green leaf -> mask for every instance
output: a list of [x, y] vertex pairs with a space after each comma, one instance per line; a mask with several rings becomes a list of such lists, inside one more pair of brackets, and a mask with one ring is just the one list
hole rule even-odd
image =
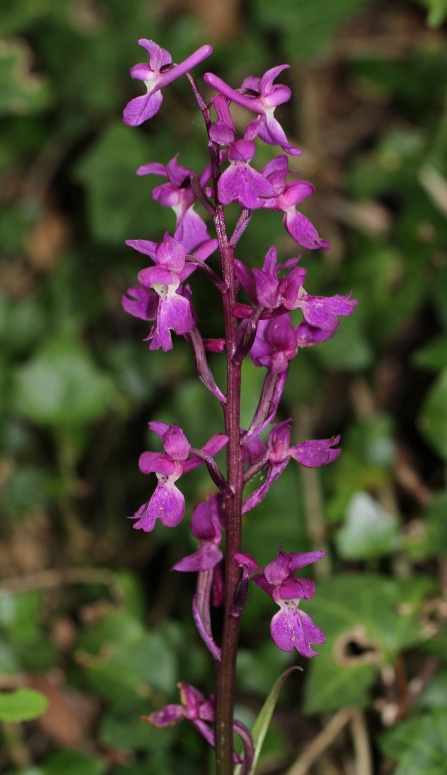
[[44, 80], [31, 71], [31, 51], [23, 40], [10, 40], [0, 40], [0, 115], [6, 115], [10, 114], [21, 115], [41, 110], [46, 107], [49, 101], [49, 93], [48, 88]]
[[42, 767], [42, 775], [81, 775], [101, 775], [107, 770], [107, 763], [97, 757], [72, 750], [60, 750], [50, 755], [45, 761]]
[[254, 746], [254, 758], [250, 774], [251, 775], [255, 772], [256, 767], [262, 748], [263, 744], [278, 698], [281, 689], [287, 679], [292, 672], [299, 669], [297, 666], [292, 666], [279, 677], [273, 686], [256, 720], [252, 729], [252, 735]]
[[353, 372], [360, 371], [370, 366], [373, 360], [373, 351], [368, 341], [362, 332], [354, 315], [340, 320], [340, 327], [333, 338], [315, 348], [315, 355], [322, 364], [332, 370]]
[[427, 24], [429, 27], [436, 28], [440, 27], [443, 23], [447, 16], [447, 0], [420, 0], [421, 4], [428, 9]]
[[87, 348], [75, 339], [67, 336], [62, 336], [45, 342], [29, 363], [16, 370], [16, 406], [23, 416], [34, 422], [55, 427], [73, 427], [89, 423], [101, 417], [109, 408], [114, 392], [114, 386], [111, 378], [96, 366]]
[[266, 0], [257, 0], [255, 6], [260, 22], [265, 29], [272, 30], [279, 30], [283, 36], [283, 48], [286, 55], [294, 60], [306, 58], [321, 52], [325, 50], [338, 29], [346, 20], [365, 4], [365, 0], [340, 0], [337, 4], [330, 0], [321, 0], [317, 3], [307, 0], [278, 0], [274, 4]]
[[442, 334], [434, 339], [426, 345], [415, 352], [412, 357], [412, 363], [416, 366], [431, 371], [437, 372], [447, 367], [447, 334]]
[[395, 581], [379, 575], [367, 574], [341, 574], [336, 577], [318, 583], [315, 597], [303, 604], [303, 608], [327, 635], [327, 642], [319, 648], [320, 656], [311, 660], [310, 675], [305, 686], [305, 708], [308, 713], [327, 712], [351, 705], [365, 706], [368, 702], [368, 690], [382, 665], [391, 664], [401, 650], [419, 642], [422, 637], [422, 627], [417, 620], [417, 615], [425, 595], [432, 589], [432, 581], [425, 578]]
[[[110, 124], [102, 135], [77, 166], [75, 172], [76, 178], [86, 185], [88, 194], [90, 223], [94, 238], [105, 243], [122, 245], [128, 236], [145, 237], [151, 220], [161, 232], [173, 226], [173, 216], [169, 209], [159, 207], [151, 198], [150, 192], [154, 181], [135, 177], [135, 170], [155, 155], [156, 149], [138, 132], [120, 123]], [[128, 247], [129, 261], [133, 253]]]
[[348, 559], [365, 559], [393, 553], [397, 545], [399, 524], [396, 516], [385, 511], [378, 501], [365, 492], [359, 492], [354, 494], [348, 506], [345, 525], [338, 531], [335, 538], [338, 550], [342, 557]]
[[12, 692], [0, 692], [0, 721], [17, 723], [30, 720], [41, 716], [47, 709], [49, 705], [48, 699], [41, 692], [23, 687], [21, 687]]
[[447, 709], [437, 708], [430, 713], [420, 717], [412, 718], [402, 722], [395, 727], [379, 735], [379, 745], [386, 756], [399, 762], [398, 763], [393, 775], [444, 775], [447, 769]]
[[442, 371], [426, 397], [419, 420], [419, 426], [426, 439], [431, 443], [434, 448], [443, 458], [447, 460], [447, 368]]

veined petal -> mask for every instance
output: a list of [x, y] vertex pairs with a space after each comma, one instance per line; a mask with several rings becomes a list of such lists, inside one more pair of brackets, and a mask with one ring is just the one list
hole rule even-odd
[[185, 499], [183, 495], [173, 482], [167, 481], [159, 481], [156, 489], [149, 503], [149, 511], [152, 517], [159, 518], [163, 525], [167, 527], [174, 527], [178, 525], [184, 517], [185, 511]]
[[321, 440], [310, 440], [289, 448], [289, 454], [298, 462], [305, 467], [314, 468], [329, 464], [339, 456], [341, 450], [333, 448], [340, 441], [340, 435], [331, 439]]
[[284, 601], [280, 611], [273, 618], [271, 624], [271, 634], [275, 643], [281, 650], [290, 652], [295, 649], [304, 656], [309, 657], [319, 655], [311, 648], [310, 643], [321, 644], [325, 642], [326, 637], [322, 630], [316, 626], [308, 615], [298, 609], [296, 605], [293, 601]]
[[153, 117], [160, 109], [163, 99], [161, 92], [159, 90], [132, 99], [126, 106], [123, 112], [123, 119], [125, 124], [131, 126], [139, 126], [145, 121]]
[[179, 471], [178, 466], [168, 455], [161, 453], [146, 451], [140, 455], [139, 462], [140, 471], [145, 474], [153, 473], [154, 472], [169, 476], [176, 474], [181, 475], [181, 470]]
[[168, 177], [167, 170], [165, 166], [158, 162], [152, 162], [141, 166], [136, 170], [136, 175], [156, 174], [161, 176]]
[[185, 461], [189, 454], [191, 449], [191, 446], [181, 428], [175, 424], [174, 424], [168, 428], [163, 437], [163, 445], [166, 452], [171, 459], [175, 461], [181, 462]]
[[155, 320], [157, 315], [159, 298], [155, 292], [142, 286], [134, 286], [127, 290], [128, 296], [122, 295], [122, 305], [124, 310], [135, 317], [145, 320]]
[[203, 544], [192, 554], [184, 558], [174, 565], [172, 570], [175, 570], [185, 572], [201, 572], [210, 570], [216, 566], [221, 560], [223, 556], [222, 552], [216, 544], [207, 542]]
[[146, 240], [126, 240], [125, 244], [132, 247], [139, 252], [150, 256], [156, 263], [157, 259], [156, 256], [156, 252], [158, 245], [154, 242]]
[[308, 249], [312, 250], [320, 248], [329, 250], [330, 244], [327, 240], [321, 240], [316, 230], [307, 218], [302, 214], [295, 210], [290, 210], [285, 213], [284, 220], [284, 225], [289, 233], [297, 243]]

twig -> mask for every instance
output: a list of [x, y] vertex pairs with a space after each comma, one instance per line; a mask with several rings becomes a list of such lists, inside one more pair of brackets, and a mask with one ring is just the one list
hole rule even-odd
[[356, 707], [351, 710], [351, 718], [350, 725], [354, 748], [356, 768], [356, 775], [373, 775], [373, 773], [369, 737], [363, 711], [360, 707]]
[[22, 576], [17, 576], [0, 581], [0, 593], [21, 593], [36, 589], [50, 590], [66, 584], [103, 584], [109, 587], [110, 593], [116, 603], [121, 604], [123, 599], [123, 595], [117, 580], [116, 574], [108, 570], [97, 568], [74, 568], [46, 570]]
[[342, 730], [353, 718], [353, 712], [357, 709], [349, 708], [344, 708], [337, 712], [328, 724], [314, 740], [307, 747], [288, 771], [285, 775], [305, 775], [313, 764], [332, 743]]

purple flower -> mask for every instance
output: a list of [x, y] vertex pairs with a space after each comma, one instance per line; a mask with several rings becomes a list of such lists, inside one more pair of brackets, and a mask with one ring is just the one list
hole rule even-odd
[[272, 319], [259, 321], [255, 339], [249, 355], [256, 367], [265, 366], [271, 374], [280, 374], [288, 370], [289, 362], [297, 355], [298, 347], [296, 333], [288, 313]]
[[160, 90], [179, 77], [185, 74], [212, 53], [212, 47], [208, 45], [203, 46], [181, 63], [176, 65], [172, 65], [172, 58], [169, 52], [158, 46], [155, 42], [145, 39], [139, 39], [138, 44], [144, 47], [148, 52], [149, 64], [140, 63], [130, 69], [131, 78], [141, 80], [146, 84], [147, 94], [133, 99], [128, 103], [123, 113], [124, 123], [131, 126], [137, 126], [151, 118], [157, 113], [161, 106], [163, 98]]
[[292, 155], [300, 155], [302, 151], [288, 143], [286, 136], [281, 126], [274, 116], [275, 108], [290, 99], [291, 91], [287, 86], [279, 84], [273, 85], [273, 80], [290, 65], [281, 65], [266, 72], [262, 78], [249, 77], [245, 79], [240, 90], [236, 91], [212, 73], [206, 73], [204, 77], [205, 82], [220, 92], [230, 100], [259, 115], [259, 117], [249, 124], [245, 133], [246, 139], [253, 140], [257, 135], [265, 142], [272, 145], [278, 144], [288, 153]]
[[[310, 440], [290, 447], [290, 430], [291, 420], [287, 420], [278, 424], [269, 432], [268, 446], [257, 438], [254, 453], [257, 459], [254, 460], [252, 449], [250, 461], [251, 465], [256, 465], [260, 471], [263, 464], [269, 467], [268, 473], [262, 486], [253, 492], [243, 503], [242, 513], [246, 513], [252, 509], [264, 499], [270, 487], [282, 473], [291, 458], [292, 458], [305, 467], [313, 468], [329, 464], [339, 456], [341, 450], [333, 448], [340, 441], [340, 436], [322, 440]], [[254, 442], [250, 442], [247, 446], [248, 451]]]
[[[191, 453], [191, 447], [182, 430], [175, 424], [171, 426], [160, 422], [150, 422], [147, 426], [161, 437], [165, 453], [145, 452], [140, 456], [139, 463], [140, 471], [145, 474], [156, 473], [158, 481], [156, 489], [149, 502], [143, 505], [132, 518], [138, 520], [133, 527], [148, 532], [153, 530], [157, 517], [166, 527], [175, 527], [183, 519], [185, 510], [185, 500], [183, 495], [174, 483], [185, 473], [200, 465], [204, 462], [200, 457]], [[225, 434], [218, 433], [207, 442], [202, 449], [208, 455], [213, 456], [227, 444], [228, 438]]]
[[296, 210], [296, 205], [315, 192], [314, 186], [306, 181], [296, 180], [286, 183], [286, 177], [289, 172], [287, 156], [281, 156], [274, 159], [265, 166], [262, 173], [275, 189], [275, 196], [263, 201], [263, 208], [284, 211], [283, 223], [288, 232], [297, 243], [310, 250], [321, 248], [330, 249], [330, 243], [320, 238], [315, 228], [305, 216]]
[[214, 730], [208, 725], [214, 721], [214, 697], [212, 696], [206, 701], [203, 694], [194, 687], [179, 681], [178, 686], [180, 694], [181, 705], [172, 704], [165, 706], [157, 711], [148, 716], [143, 716], [141, 720], [147, 722], [157, 728], [163, 728], [177, 724], [184, 718], [188, 719], [197, 730], [207, 741], [213, 748], [215, 744]]
[[296, 649], [302, 656], [311, 657], [318, 655], [309, 644], [323, 644], [327, 638], [320, 628], [316, 626], [309, 616], [298, 608], [301, 599], [307, 600], [313, 597], [315, 589], [314, 582], [308, 578], [295, 578], [294, 573], [303, 567], [320, 559], [324, 556], [326, 552], [293, 553], [287, 554], [280, 546], [278, 557], [263, 569], [259, 566], [251, 555], [242, 553], [234, 555], [236, 562], [243, 567], [245, 579], [251, 579], [276, 601], [281, 610], [274, 616], [271, 623], [271, 633], [273, 641], [281, 650], [290, 652]]
[[273, 190], [272, 186], [263, 175], [252, 168], [249, 163], [256, 155], [256, 146], [253, 140], [236, 140], [228, 149], [228, 158], [230, 165], [221, 175], [218, 182], [218, 194], [220, 202], [225, 205], [234, 202], [238, 202], [244, 207], [252, 210], [264, 206], [261, 197], [271, 197]]
[[[338, 316], [347, 316], [353, 313], [358, 301], [350, 299], [350, 294], [346, 296], [335, 295], [331, 297], [310, 296], [304, 289], [303, 285], [307, 272], [304, 268], [297, 266], [298, 258], [293, 258], [283, 264], [277, 265], [276, 247], [271, 247], [267, 253], [261, 270], [255, 269], [251, 270], [240, 261], [235, 260], [235, 270], [237, 278], [253, 303], [271, 310], [277, 310], [276, 314], [301, 308], [305, 320], [310, 326], [333, 333], [339, 326]], [[248, 318], [253, 311], [248, 305], [237, 303], [234, 309], [234, 316]], [[279, 274], [282, 270], [292, 267], [283, 279], [279, 278]], [[272, 312], [263, 312], [262, 319], [272, 317]]]
[[124, 310], [135, 317], [145, 320], [155, 320], [157, 316], [159, 301], [159, 295], [154, 291], [141, 286], [134, 286], [127, 290], [128, 297], [123, 294], [122, 301], [122, 305]]
[[213, 596], [213, 605], [217, 607], [224, 604], [224, 586], [222, 568], [222, 562], [223, 554], [220, 548], [224, 523], [219, 496], [211, 496], [208, 501], [198, 505], [194, 511], [191, 520], [191, 530], [194, 536], [200, 541], [200, 545], [196, 552], [184, 558], [173, 566], [173, 570], [185, 572], [198, 572], [197, 583], [197, 590], [193, 600], [193, 615], [198, 631], [214, 658], [220, 660], [222, 651], [216, 645], [212, 635], [210, 611], [211, 592]]
[[[186, 253], [182, 243], [171, 237], [166, 233], [160, 246], [153, 242], [144, 240], [127, 240], [126, 244], [154, 259], [155, 266], [143, 269], [138, 276], [139, 283], [146, 289], [151, 288], [158, 294], [159, 301], [156, 313], [156, 322], [148, 338], [151, 342], [150, 350], [162, 348], [165, 352], [173, 348], [170, 330], [180, 335], [192, 331], [196, 325], [188, 293], [178, 287], [195, 269], [195, 265], [186, 263]], [[123, 308], [140, 318], [144, 312], [144, 295], [139, 289], [130, 289], [129, 293], [137, 299], [134, 303], [123, 297]], [[205, 261], [217, 247], [217, 240], [209, 240], [196, 250], [194, 256]], [[146, 308], [154, 314], [153, 297]]]
[[[207, 701], [203, 694], [194, 687], [179, 681], [178, 686], [180, 694], [181, 705], [167, 705], [148, 716], [142, 716], [141, 720], [149, 723], [156, 728], [163, 728], [177, 724], [184, 718], [188, 719], [197, 730], [211, 746], [215, 747], [215, 733], [210, 724], [214, 724], [215, 716], [215, 699], [212, 694]], [[242, 775], [248, 775], [254, 757], [253, 742], [250, 732], [241, 722], [233, 720], [233, 731], [240, 736], [244, 745], [244, 754]], [[236, 765], [243, 762], [236, 752], [233, 752], [233, 761]]]
[[[152, 194], [153, 199], [159, 202], [161, 206], [172, 207], [176, 216], [176, 230], [173, 237], [182, 243], [187, 253], [192, 252], [206, 241], [210, 239], [205, 222], [194, 210], [194, 205], [196, 198], [191, 186], [191, 177], [195, 175], [194, 171], [178, 164], [177, 159], [178, 154], [169, 161], [166, 167], [160, 163], [156, 162], [146, 164], [137, 169], [137, 175], [158, 174], [168, 178], [168, 182], [154, 188]], [[199, 183], [203, 188], [211, 177], [211, 168], [209, 163], [199, 178]]]

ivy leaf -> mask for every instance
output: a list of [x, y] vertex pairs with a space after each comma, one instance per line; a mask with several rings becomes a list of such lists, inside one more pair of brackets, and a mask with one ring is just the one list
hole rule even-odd
[[96, 366], [87, 348], [73, 338], [64, 336], [46, 341], [31, 361], [16, 371], [16, 406], [23, 416], [34, 422], [55, 427], [71, 427], [90, 423], [104, 414], [111, 402], [115, 388], [110, 377]]
[[379, 736], [379, 745], [386, 756], [398, 762], [394, 775], [444, 775], [447, 769], [447, 710], [443, 708], [437, 708], [428, 714], [406, 720]]
[[352, 705], [368, 705], [368, 691], [379, 669], [386, 664], [392, 664], [396, 656], [402, 649], [417, 643], [422, 636], [422, 627], [417, 621], [417, 614], [425, 595], [434, 585], [428, 577], [396, 581], [375, 574], [341, 574], [337, 577], [318, 583], [316, 596], [305, 604], [305, 610], [327, 635], [327, 643], [319, 648], [320, 656], [311, 661], [310, 674], [305, 687], [305, 710], [309, 713], [327, 712]]
[[0, 40], [0, 115], [6, 115], [10, 114], [21, 115], [41, 110], [47, 106], [50, 96], [46, 82], [31, 71], [31, 52], [23, 40]]
[[392, 553], [396, 547], [398, 535], [398, 520], [396, 516], [385, 511], [380, 504], [366, 492], [359, 492], [354, 494], [348, 506], [346, 522], [336, 535], [336, 542], [341, 557], [349, 559], [363, 559], [380, 556]]
[[23, 687], [21, 687], [11, 692], [0, 692], [0, 721], [16, 723], [30, 720], [41, 716], [47, 709], [49, 705], [48, 699], [41, 692]]

